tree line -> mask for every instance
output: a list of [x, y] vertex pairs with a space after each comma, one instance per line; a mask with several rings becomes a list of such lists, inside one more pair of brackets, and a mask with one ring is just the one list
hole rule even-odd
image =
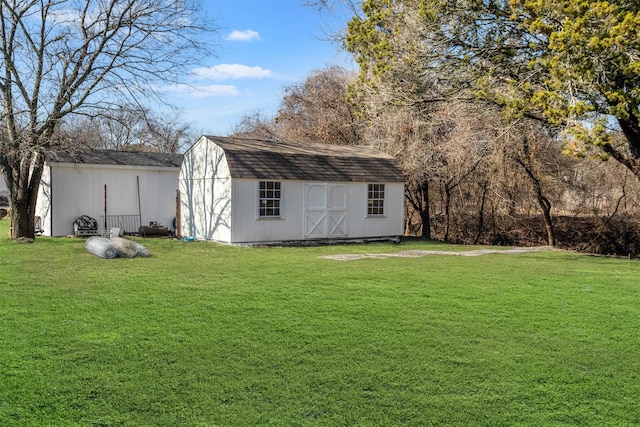
[[[410, 105], [395, 102], [388, 92], [377, 91], [376, 97], [369, 95], [364, 115], [361, 106], [350, 102], [350, 96], [358, 80], [358, 72], [338, 67], [329, 67], [312, 73], [304, 82], [286, 87], [276, 115], [267, 116], [259, 112], [248, 113], [234, 128], [234, 135], [306, 143], [314, 143], [373, 146], [396, 156], [400, 161], [406, 177], [406, 235], [467, 244], [528, 245], [551, 245], [593, 252], [617, 254], [636, 253], [635, 219], [640, 211], [639, 184], [633, 173], [618, 162], [570, 155], [555, 133], [538, 120], [521, 119], [505, 125], [498, 109], [487, 105], [460, 101], [444, 101], [431, 105], [428, 117], [422, 116]], [[622, 139], [623, 135], [615, 134], [611, 138]]]
[[400, 158], [407, 178], [407, 233], [455, 242], [501, 244], [549, 244], [601, 253], [634, 254], [638, 252], [637, 216], [640, 169], [640, 36], [640, 7], [633, 1], [528, 0], [364, 0], [317, 0], [308, 3], [326, 11], [341, 5], [354, 12], [343, 35], [337, 37], [359, 64], [355, 74], [333, 68], [320, 71], [285, 91], [280, 110], [273, 119], [254, 115], [237, 129], [238, 133], [255, 134], [305, 142], [360, 144], [378, 147]]

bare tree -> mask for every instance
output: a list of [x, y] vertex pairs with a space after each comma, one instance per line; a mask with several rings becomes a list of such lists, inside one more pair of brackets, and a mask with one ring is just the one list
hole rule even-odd
[[350, 84], [355, 81], [356, 76], [344, 68], [333, 66], [311, 73], [303, 82], [286, 87], [277, 113], [273, 119], [259, 112], [246, 113], [231, 133], [237, 136], [245, 136], [302, 143], [318, 143], [342, 145], [356, 145], [361, 143], [361, 134], [365, 123], [356, 115], [354, 106], [348, 102], [347, 97]]
[[[508, 154], [513, 162], [520, 167], [525, 174], [534, 192], [542, 216], [547, 238], [547, 245], [556, 246], [556, 239], [553, 219], [551, 214], [552, 202], [550, 198], [550, 171], [545, 166], [545, 159], [553, 156], [553, 151], [560, 153], [559, 143], [547, 133], [546, 129], [537, 122], [533, 122], [529, 120], [523, 120], [523, 122], [514, 124], [504, 135], [503, 141], [510, 149]], [[521, 193], [525, 191], [520, 189]]]
[[0, 167], [6, 178], [11, 206], [12, 238], [34, 238], [34, 213], [39, 184], [47, 153], [66, 144], [57, 137], [60, 124], [67, 116], [92, 113], [129, 102], [140, 104], [140, 100], [153, 95], [160, 82], [177, 82], [187, 66], [209, 51], [212, 45], [201, 35], [211, 32], [212, 25], [197, 16], [197, 3], [193, 0], [0, 0], [0, 94], [3, 108], [1, 119], [3, 126], [0, 143]]
[[356, 117], [353, 105], [347, 102], [347, 94], [349, 85], [355, 81], [356, 75], [344, 68], [333, 66], [311, 73], [303, 83], [292, 85], [286, 88], [275, 121], [278, 125], [282, 138], [291, 141], [345, 145], [355, 145], [359, 143], [362, 126], [362, 122]]
[[361, 5], [362, 1], [358, 0], [305, 0], [305, 6], [313, 7], [321, 11], [325, 11], [329, 13], [334, 13], [338, 10], [344, 10], [350, 12], [353, 16], [361, 12]]
[[123, 107], [116, 107], [86, 116], [68, 116], [59, 126], [57, 136], [59, 140], [63, 138], [68, 141], [71, 146], [78, 149], [86, 148], [108, 150], [126, 150], [132, 147], [139, 146], [143, 123], [135, 109]]
[[122, 107], [102, 112], [98, 115], [67, 120], [61, 125], [59, 135], [63, 135], [75, 147], [84, 147], [109, 150], [158, 152], [175, 153], [182, 151], [191, 143], [196, 140], [197, 136], [189, 123], [181, 119], [177, 113], [173, 112], [165, 114], [156, 113], [145, 108], [131, 107]]
[[191, 144], [196, 140], [198, 136], [195, 131], [189, 123], [184, 121], [176, 114], [170, 114], [162, 115], [150, 113], [145, 115], [145, 132], [143, 133], [142, 140], [143, 145], [150, 147], [153, 151], [169, 153], [176, 153], [184, 151]]
[[241, 119], [233, 128], [231, 134], [235, 136], [272, 140], [281, 140], [277, 123], [275, 123], [273, 119], [266, 116], [258, 110], [254, 112], [244, 114]]

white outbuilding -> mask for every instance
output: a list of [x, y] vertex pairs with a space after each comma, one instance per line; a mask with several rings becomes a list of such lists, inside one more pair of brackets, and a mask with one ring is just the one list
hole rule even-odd
[[43, 235], [52, 236], [66, 236], [74, 233], [74, 221], [79, 217], [85, 215], [97, 220], [100, 231], [108, 231], [115, 227], [126, 233], [137, 233], [141, 225], [146, 225], [152, 222], [171, 227], [176, 215], [176, 200], [178, 185], [178, 178], [182, 161], [182, 154], [176, 154], [103, 150], [89, 150], [80, 152], [51, 154], [47, 159], [38, 194], [36, 213]]
[[8, 194], [8, 190], [6, 182], [3, 174], [1, 172], [0, 174], [0, 206], [3, 206], [6, 202], [7, 204]]
[[404, 177], [398, 162], [395, 158], [380, 151], [364, 147], [315, 144], [298, 144], [232, 137], [203, 136], [185, 153], [179, 179], [179, 232], [184, 237], [238, 244], [252, 244], [295, 241], [395, 238], [403, 234], [404, 208]]

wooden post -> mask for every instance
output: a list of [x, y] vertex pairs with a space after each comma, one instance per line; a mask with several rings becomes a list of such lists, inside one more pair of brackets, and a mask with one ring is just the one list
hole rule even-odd
[[103, 231], [106, 232], [107, 232], [107, 186], [105, 183], [104, 188], [104, 212]]
[[179, 238], [180, 237], [180, 189], [176, 190], [176, 210], [175, 229], [175, 236]]
[[137, 186], [137, 194], [139, 213], [139, 217], [140, 227], [142, 224], [142, 220], [141, 222], [142, 217], [141, 212], [141, 202], [140, 187], [140, 183], [139, 176], [136, 176]]

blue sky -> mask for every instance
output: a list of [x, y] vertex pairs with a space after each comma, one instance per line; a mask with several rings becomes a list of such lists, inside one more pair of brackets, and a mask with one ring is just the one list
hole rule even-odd
[[214, 19], [219, 30], [217, 56], [204, 58], [201, 64], [194, 64], [189, 81], [196, 89], [184, 86], [174, 87], [167, 92], [170, 102], [179, 107], [185, 121], [191, 122], [196, 130], [215, 135], [227, 135], [245, 114], [250, 114], [258, 111], [268, 116], [276, 112], [284, 87], [301, 82], [313, 71], [332, 65], [353, 66], [347, 54], [341, 53], [339, 47], [326, 40], [326, 32], [342, 28], [348, 16], [344, 14], [340, 17], [322, 14], [316, 9], [303, 6], [304, 0], [204, 0], [203, 4], [210, 18]]

